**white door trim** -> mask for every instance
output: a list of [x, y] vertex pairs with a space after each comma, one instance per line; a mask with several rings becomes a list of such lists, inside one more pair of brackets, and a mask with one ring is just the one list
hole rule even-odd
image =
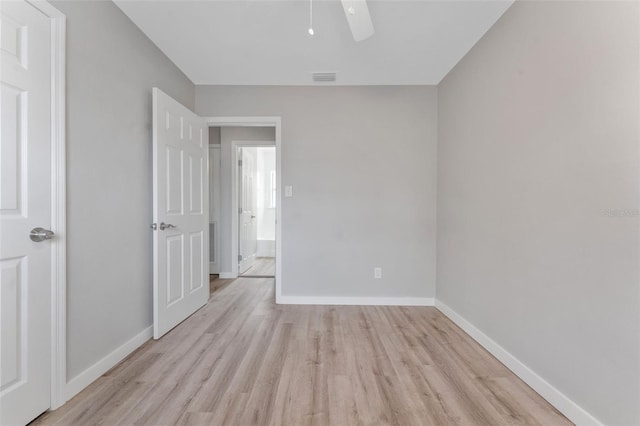
[[[275, 303], [281, 303], [282, 295], [282, 191], [282, 170], [281, 153], [282, 149], [281, 130], [281, 117], [204, 117], [210, 127], [275, 127], [276, 165], [276, 185], [277, 189], [276, 212], [276, 262], [275, 285]], [[237, 193], [232, 190], [232, 208], [234, 208], [231, 217], [232, 219], [232, 229], [236, 229], [232, 234], [232, 252], [231, 256], [233, 268], [233, 272], [237, 278], [238, 267], [237, 256], [238, 244], [237, 240]], [[236, 181], [237, 166], [236, 149], [238, 145], [235, 141], [232, 145], [232, 159], [233, 163], [232, 176], [232, 182]], [[269, 145], [273, 146], [273, 142], [263, 143], [256, 141], [238, 143], [245, 143], [249, 146]], [[233, 228], [234, 222], [236, 228]]]
[[[209, 226], [214, 225], [214, 239], [212, 243], [210, 236], [210, 247], [213, 246], [213, 250], [215, 257], [215, 262], [211, 261], [212, 254], [210, 249], [209, 258], [209, 274], [220, 274], [220, 245], [219, 241], [220, 225], [220, 207], [219, 203], [221, 186], [220, 181], [221, 169], [220, 157], [221, 159], [221, 144], [209, 144], [208, 148], [209, 162], [209, 204]], [[211, 175], [211, 171], [213, 171], [214, 165], [212, 165], [212, 153], [217, 151], [218, 166], [218, 180], [212, 180]], [[218, 197], [217, 201], [214, 196], [217, 191]], [[215, 206], [211, 212], [211, 205]]]
[[66, 51], [66, 16], [49, 3], [41, 0], [26, 0], [51, 20], [51, 85], [52, 89], [51, 104], [52, 115], [51, 120], [51, 174], [52, 208], [51, 225], [56, 237], [52, 240], [51, 301], [51, 376], [50, 409], [56, 409], [65, 403], [66, 371], [66, 120]]

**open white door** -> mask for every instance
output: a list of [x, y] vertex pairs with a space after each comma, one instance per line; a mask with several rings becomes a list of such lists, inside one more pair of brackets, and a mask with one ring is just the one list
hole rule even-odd
[[17, 425], [26, 424], [50, 407], [51, 353], [52, 250], [51, 213], [51, 146], [51, 20], [26, 1], [1, 1], [0, 5], [1, 47], [0, 90], [1, 100], [0, 179], [0, 316], [1, 330], [0, 353], [0, 425]]
[[257, 207], [256, 153], [256, 148], [239, 148], [238, 157], [238, 203], [239, 207], [238, 211], [239, 215], [239, 251], [238, 264], [239, 274], [245, 273], [253, 264], [256, 257], [257, 247], [257, 225], [256, 221]]
[[204, 120], [157, 88], [153, 88], [153, 189], [154, 239], [154, 338], [158, 339], [201, 307], [207, 303], [209, 295], [208, 275], [209, 259], [209, 215], [208, 166], [208, 128]]

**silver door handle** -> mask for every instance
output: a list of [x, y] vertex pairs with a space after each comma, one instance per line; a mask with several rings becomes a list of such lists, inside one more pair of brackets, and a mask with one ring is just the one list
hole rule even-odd
[[176, 228], [176, 226], [171, 224], [166, 224], [163, 222], [161, 222], [159, 226], [159, 229], [162, 230], [174, 228]]
[[30, 232], [29, 236], [32, 241], [37, 242], [41, 242], [47, 240], [52, 239], [54, 235], [55, 235], [53, 231], [45, 229], [40, 227], [33, 228]]

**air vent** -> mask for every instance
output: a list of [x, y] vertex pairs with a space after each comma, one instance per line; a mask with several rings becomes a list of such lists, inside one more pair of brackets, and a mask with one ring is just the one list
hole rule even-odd
[[335, 82], [336, 80], [336, 74], [335, 72], [332, 72], [328, 73], [312, 73], [312, 78], [314, 82]]

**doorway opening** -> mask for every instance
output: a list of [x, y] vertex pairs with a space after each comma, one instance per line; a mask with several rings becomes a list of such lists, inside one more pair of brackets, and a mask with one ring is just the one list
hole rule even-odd
[[225, 280], [253, 277], [274, 278], [277, 304], [281, 290], [281, 251], [280, 238], [281, 232], [280, 155], [280, 117], [209, 117], [210, 162], [209, 168], [210, 186], [210, 272], [213, 278], [219, 278], [211, 286], [225, 285]]
[[275, 243], [276, 179], [275, 146], [241, 146], [236, 148], [237, 166], [238, 242], [238, 272], [240, 276], [249, 277], [275, 277]]

